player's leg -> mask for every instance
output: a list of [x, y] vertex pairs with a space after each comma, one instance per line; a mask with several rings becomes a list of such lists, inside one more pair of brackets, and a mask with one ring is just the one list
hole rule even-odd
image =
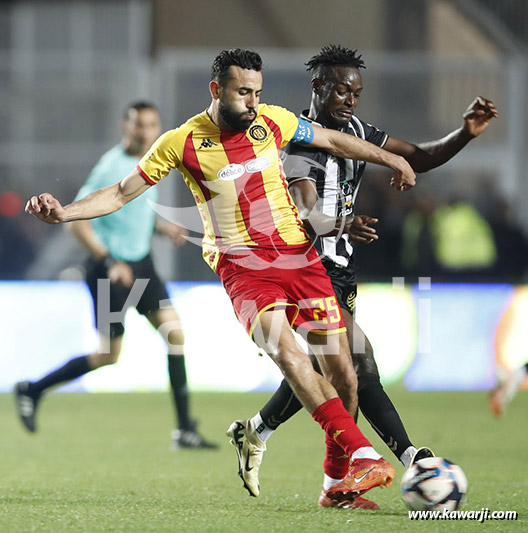
[[347, 410], [352, 416], [356, 417], [358, 407], [357, 386], [357, 376], [353, 366], [350, 363], [350, 354], [346, 331], [328, 336], [323, 334], [311, 332], [308, 335], [308, 341], [311, 352], [315, 355], [320, 373], [329, 381], [336, 390], [344, 405]]
[[[407, 467], [414, 460], [417, 450], [410, 441], [397, 411], [381, 384], [378, 369], [374, 357], [371, 343], [354, 319], [356, 292], [355, 274], [341, 269], [333, 269], [331, 278], [342, 312], [347, 329], [348, 341], [358, 379], [358, 387], [359, 407], [366, 418], [395, 455]], [[295, 398], [287, 382], [283, 381], [280, 387], [268, 402], [252, 420], [254, 425], [264, 441], [268, 439], [276, 428], [300, 410], [300, 403]], [[429, 448], [421, 449], [419, 459], [433, 455]]]
[[[370, 342], [347, 309], [343, 309], [343, 315], [347, 328], [347, 345], [354, 350], [353, 359], [355, 368], [358, 373], [358, 387], [359, 406], [367, 419], [397, 457], [407, 467], [413, 461], [430, 456], [432, 452], [427, 448], [420, 448], [418, 456], [416, 448], [411, 444], [401, 420], [394, 406], [381, 385], [377, 367]], [[265, 444], [276, 428], [300, 410], [301, 406], [288, 383], [284, 380], [267, 404], [253, 418], [246, 422], [249, 437], [265, 450]], [[335, 443], [327, 439], [326, 453], [324, 467], [323, 493], [319, 502], [321, 506], [335, 506], [334, 502], [325, 497], [325, 492], [347, 473], [347, 461], [345, 455]], [[360, 498], [348, 507], [379, 508], [375, 503]]]
[[278, 366], [303, 406], [311, 413], [325, 402], [333, 398], [337, 398], [338, 394], [329, 382], [315, 372], [309, 358], [297, 344], [284, 308], [277, 307], [260, 314], [256, 320], [253, 330], [253, 341], [267, 353]]
[[174, 409], [177, 416], [177, 422], [178, 428], [171, 433], [174, 448], [218, 448], [217, 444], [204, 439], [202, 435], [197, 432], [197, 421], [192, 418], [190, 412], [190, 403], [185, 361], [184, 348], [185, 339], [180, 320], [174, 308], [170, 306], [150, 311], [145, 315], [150, 322], [162, 336], [167, 344], [168, 350], [168, 372]]
[[[298, 387], [302, 387], [303, 375], [305, 385], [312, 388], [319, 397], [315, 400], [322, 404], [326, 398], [325, 392], [321, 392], [322, 378], [314, 380], [310, 372], [311, 363], [298, 346], [292, 333], [287, 315], [283, 308], [276, 306], [270, 310], [263, 312], [255, 321], [255, 334], [253, 338], [257, 345], [267, 352], [281, 370], [286, 377], [291, 374], [291, 379], [300, 382]], [[251, 496], [258, 496], [260, 492], [259, 479], [259, 470], [266, 445], [256, 432], [256, 428], [252, 420], [235, 420], [227, 430], [227, 435], [236, 449], [238, 458], [239, 474], [243, 481], [245, 487]], [[304, 391], [305, 396], [309, 397], [310, 392]], [[311, 405], [312, 411], [317, 405]], [[263, 309], [270, 305], [262, 305]], [[296, 396], [294, 401], [298, 402]]]
[[[15, 384], [15, 399], [19, 416], [24, 426], [31, 432], [36, 431], [35, 417], [38, 404], [44, 392], [57, 385], [74, 380], [91, 371], [102, 366], [115, 363], [119, 356], [124, 328], [121, 322], [109, 324], [109, 337], [101, 337], [100, 345], [98, 351], [90, 354], [76, 356], [65, 364], [49, 373], [40, 379], [33, 382], [26, 381]], [[98, 321], [98, 280], [106, 278], [107, 269], [103, 262], [90, 260], [86, 266], [87, 273], [86, 282], [91, 293], [96, 321]], [[127, 299], [128, 291], [122, 287], [114, 284], [110, 284], [109, 300], [110, 304], [110, 311], [121, 311]]]
[[36, 411], [43, 394], [52, 387], [72, 381], [99, 367], [115, 362], [119, 356], [122, 336], [101, 342], [101, 346], [107, 347], [105, 353], [96, 352], [91, 354], [76, 356], [60, 367], [52, 371], [36, 381], [25, 381], [15, 384], [15, 397], [18, 414], [25, 428], [31, 432], [36, 432]]
[[114, 364], [119, 360], [123, 340], [124, 328], [122, 327], [111, 327], [111, 335], [110, 339], [102, 338], [98, 351], [87, 356], [87, 362], [89, 367], [88, 371], [95, 370], [98, 368]]
[[[342, 483], [351, 469], [363, 469], [363, 449], [357, 450], [351, 457], [330, 435], [325, 435], [325, 456], [323, 464], [324, 477], [323, 486], [318, 503], [321, 507], [333, 507], [379, 509], [378, 505], [374, 502], [358, 496], [351, 501], [349, 500], [332, 499], [328, 494]], [[346, 366], [350, 366], [350, 356], [347, 335], [343, 332], [338, 336], [339, 344], [338, 348], [330, 351], [324, 341], [324, 336], [312, 334], [308, 337], [311, 349], [317, 360], [313, 362], [316, 370], [321, 373], [333, 384], [340, 395], [344, 399], [343, 403], [348, 406], [348, 411], [357, 420], [357, 383], [355, 378], [352, 382], [341, 379], [347, 372]], [[346, 354], [346, 361], [348, 365], [343, 365], [335, 354], [339, 353]]]
[[171, 432], [172, 445], [173, 449], [184, 448], [217, 448], [216, 444], [205, 440], [197, 431], [197, 421], [191, 418], [184, 350], [184, 334], [179, 317], [170, 301], [165, 285], [157, 273], [150, 255], [147, 255], [143, 260], [131, 264], [136, 279], [148, 279], [147, 284], [136, 307], [139, 313], [144, 315], [163, 338], [167, 346], [167, 361], [172, 401], [177, 419], [177, 428]]
[[[343, 309], [343, 315], [347, 329], [348, 342], [351, 349], [354, 366], [358, 375], [358, 394], [359, 408], [369, 423], [403, 465], [408, 467], [416, 454], [417, 450], [410, 441], [402, 421], [394, 405], [382, 386], [371, 343], [352, 315], [347, 309]], [[421, 459], [433, 454], [429, 451], [422, 451]]]
[[503, 371], [498, 374], [497, 384], [495, 388], [490, 391], [489, 404], [492, 413], [496, 416], [500, 416], [502, 415], [507, 404], [511, 402], [526, 380], [528, 373], [528, 363], [525, 364], [515, 369], [511, 372]]
[[[371, 343], [355, 320], [355, 310], [357, 294], [356, 274], [354, 268], [340, 269], [326, 266], [330, 276], [343, 316], [347, 329], [347, 336], [355, 370], [358, 376], [358, 400], [360, 410], [373, 428], [401, 462], [407, 467], [415, 455], [417, 451], [411, 443], [397, 411], [382, 386]], [[432, 455], [431, 451], [427, 449], [422, 449], [420, 459]]]
[[[375, 486], [389, 484], [394, 476], [394, 469], [380, 457], [358, 428], [353, 417], [347, 410], [336, 389], [329, 381], [315, 371], [309, 357], [299, 348], [291, 330], [284, 309], [276, 309], [261, 314], [258, 321], [259, 330], [262, 335], [254, 334], [254, 341], [269, 354], [279, 367], [297, 397], [323, 429], [327, 437], [327, 442], [331, 442], [346, 455], [356, 457], [369, 463], [368, 473], [364, 477], [360, 476], [359, 485], [351, 475], [345, 484], [341, 484], [333, 493], [338, 498], [348, 499]], [[324, 373], [342, 390], [347, 408], [355, 411], [355, 375], [345, 339], [338, 334], [327, 336], [334, 338], [325, 342], [314, 342], [313, 336], [309, 335], [308, 339], [312, 344]]]
[[[331, 383], [315, 371], [309, 357], [297, 344], [291, 328], [291, 324], [306, 331], [319, 331], [339, 341], [339, 333], [346, 330], [328, 277], [314, 250], [307, 249], [301, 256], [288, 255], [280, 258], [282, 265], [260, 270], [255, 277], [253, 257], [237, 263], [226, 261], [220, 264], [218, 270], [224, 286], [231, 298], [239, 320], [243, 323], [257, 345], [268, 353], [281, 370], [296, 396], [328, 435], [350, 456], [361, 449], [371, 463], [365, 475], [361, 474], [355, 483], [353, 473], [346, 485], [339, 487], [340, 493], [335, 495], [350, 500], [358, 494], [376, 486], [389, 484], [394, 476], [394, 469], [380, 457], [361, 432]], [[348, 351], [341, 353], [341, 343], [332, 341], [328, 356], [336, 361], [327, 363], [327, 369], [336, 380], [348, 385], [345, 400], [350, 408], [353, 403], [354, 390], [351, 395], [349, 390], [355, 387], [355, 375]], [[227, 430], [239, 456], [239, 474], [243, 477], [248, 470], [244, 468], [245, 426], [237, 421]], [[339, 378], [333, 368], [341, 368], [343, 376]]]

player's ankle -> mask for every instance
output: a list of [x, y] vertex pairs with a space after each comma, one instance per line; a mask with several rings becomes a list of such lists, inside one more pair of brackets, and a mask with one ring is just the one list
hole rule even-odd
[[409, 467], [412, 459], [417, 450], [414, 446], [411, 445], [403, 452], [399, 458], [400, 461], [406, 469]]
[[341, 481], [341, 479], [336, 479], [331, 477], [325, 473], [324, 475], [323, 484], [323, 489], [326, 491], [330, 489], [333, 486]]
[[250, 421], [252, 426], [255, 428], [257, 438], [263, 443], [266, 443], [271, 436], [274, 432], [274, 429], [269, 428], [265, 423], [262, 418], [259, 411]]
[[370, 459], [377, 460], [383, 457], [371, 446], [366, 446], [359, 448], [353, 452], [352, 456], [352, 460], [359, 459]]

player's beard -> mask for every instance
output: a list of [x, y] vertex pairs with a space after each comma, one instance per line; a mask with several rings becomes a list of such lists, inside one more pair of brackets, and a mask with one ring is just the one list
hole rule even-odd
[[220, 99], [218, 104], [218, 108], [220, 116], [225, 123], [234, 131], [245, 131], [251, 124], [255, 120], [257, 112], [256, 109], [254, 110], [255, 118], [243, 118], [251, 110], [241, 113], [235, 111], [227, 105], [223, 103], [221, 99]]

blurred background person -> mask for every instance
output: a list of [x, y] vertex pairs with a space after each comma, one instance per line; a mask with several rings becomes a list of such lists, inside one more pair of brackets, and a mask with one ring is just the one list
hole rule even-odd
[[404, 218], [402, 232], [401, 261], [407, 273], [416, 276], [429, 276], [435, 281], [491, 281], [494, 267], [497, 261], [497, 252], [494, 235], [490, 224], [471, 203], [457, 198], [447, 205], [437, 205], [437, 201], [429, 194], [418, 198], [415, 208], [411, 209]]
[[502, 416], [506, 407], [514, 398], [525, 382], [528, 375], [528, 362], [510, 372], [503, 371], [498, 373], [498, 379], [497, 386], [490, 392], [489, 401], [489, 406], [492, 413], [498, 417]]
[[489, 218], [489, 223], [493, 232], [496, 250], [496, 260], [493, 273], [494, 280], [500, 280], [512, 283], [521, 283], [528, 266], [528, 242], [525, 235], [519, 226], [515, 221], [512, 206], [510, 202], [500, 196], [500, 193], [496, 192], [495, 200], [490, 211]]
[[[96, 321], [101, 320], [98, 304], [102, 298], [100, 280], [109, 280], [109, 313], [119, 313], [132, 305], [162, 334], [168, 349], [168, 366], [172, 397], [179, 427], [172, 432], [173, 448], [217, 448], [216, 444], [207, 441], [196, 430], [196, 420], [191, 419], [184, 352], [184, 336], [178, 315], [171, 305], [164, 285], [154, 267], [150, 253], [151, 239], [154, 232], [168, 238], [177, 247], [185, 242], [186, 230], [177, 225], [158, 220], [149, 202], [157, 202], [158, 189], [153, 187], [147, 193], [116, 213], [93, 220], [74, 221], [68, 228], [90, 255], [86, 265], [86, 281], [93, 299]], [[160, 116], [155, 105], [147, 101], [136, 101], [126, 107], [122, 124], [122, 141], [102, 156], [75, 199], [82, 199], [96, 190], [110, 185], [133, 170], [161, 132]], [[80, 355], [38, 380], [19, 382], [15, 387], [16, 406], [23, 425], [31, 432], [36, 432], [35, 414], [43, 393], [53, 386], [70, 381], [103, 366], [116, 363], [121, 350], [125, 328], [123, 311], [121, 322], [111, 322], [108, 329], [97, 323], [102, 340], [98, 351], [87, 355]], [[149, 280], [140, 297], [134, 301], [132, 288], [136, 279]]]
[[406, 273], [414, 276], [423, 275], [427, 275], [435, 278], [439, 274], [440, 268], [435, 251], [435, 245], [434, 214], [437, 207], [437, 203], [434, 197], [430, 195], [423, 195], [417, 199], [414, 207], [404, 216], [401, 231], [401, 241], [400, 260], [404, 268]]

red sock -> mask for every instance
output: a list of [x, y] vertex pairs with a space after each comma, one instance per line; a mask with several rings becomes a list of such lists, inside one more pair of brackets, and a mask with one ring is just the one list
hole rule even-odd
[[343, 479], [348, 472], [350, 464], [350, 457], [339, 444], [327, 434], [326, 433], [325, 438], [326, 449], [325, 454], [325, 458], [323, 463], [324, 473], [334, 479]]
[[315, 409], [311, 416], [321, 425], [329, 440], [335, 441], [350, 457], [354, 451], [362, 447], [372, 446], [370, 442], [366, 439], [356, 424], [352, 416], [346, 410], [340, 398], [332, 398]]

